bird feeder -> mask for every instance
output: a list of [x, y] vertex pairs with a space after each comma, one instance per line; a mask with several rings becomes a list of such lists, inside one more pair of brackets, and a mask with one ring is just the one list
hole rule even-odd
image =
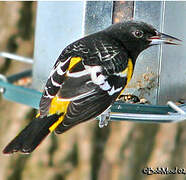
[[[186, 22], [184, 17], [186, 17], [186, 2], [148, 1], [115, 1], [77, 1], [73, 2], [69, 1], [63, 2], [37, 2], [37, 13], [35, 35], [35, 42], [34, 55], [33, 59], [28, 58], [5, 52], [0, 52], [0, 56], [5, 57], [27, 63], [33, 64], [32, 69], [28, 71], [23, 72], [7, 77], [0, 75], [0, 90], [5, 99], [19, 103], [25, 104], [34, 108], [38, 109], [41, 96], [41, 92], [45, 84], [51, 70], [57, 58], [63, 49], [69, 44], [85, 35], [101, 30], [117, 22], [131, 19], [143, 21], [151, 24], [162, 32], [170, 34], [183, 40], [186, 36]], [[186, 45], [184, 45], [178, 47], [162, 46], [152, 47], [146, 50], [139, 56], [136, 64], [133, 78], [125, 92], [144, 98], [151, 102], [151, 105], [141, 104], [129, 104], [121, 102], [116, 102], [111, 108], [111, 120], [119, 120], [158, 123], [165, 122], [177, 122], [186, 120], [186, 104], [178, 106], [172, 102], [181, 99], [186, 99], [186, 74], [185, 70], [186, 64]], [[13, 82], [27, 76], [32, 76], [32, 87], [23, 87], [14, 85]]]

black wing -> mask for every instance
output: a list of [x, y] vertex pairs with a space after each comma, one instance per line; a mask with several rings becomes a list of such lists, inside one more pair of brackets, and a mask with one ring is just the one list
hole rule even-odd
[[58, 133], [63, 133], [63, 132], [80, 123], [95, 117], [99, 115], [103, 112], [113, 103], [125, 86], [127, 82], [127, 78], [125, 77], [120, 77], [115, 75], [111, 76], [110, 76], [106, 79], [105, 80], [105, 84], [109, 84], [110, 88], [106, 90], [103, 90], [102, 86], [94, 84], [91, 80], [90, 76], [86, 74], [86, 76], [80, 78], [67, 78], [64, 83], [60, 91], [58, 96], [63, 99], [68, 99], [71, 101], [69, 105], [68, 106], [67, 112], [62, 123], [57, 127], [55, 131]]
[[[60, 89], [62, 89], [63, 95], [65, 98], [65, 92], [69, 94], [70, 93], [75, 93], [74, 96], [77, 96], [78, 91], [68, 87], [63, 85], [67, 82], [68, 77], [67, 74], [69, 65], [72, 57], [81, 57], [82, 59], [81, 65], [78, 64], [71, 72], [77, 72], [86, 70], [86, 67], [100, 66], [104, 75], [108, 76], [119, 73], [127, 67], [128, 57], [126, 51], [116, 42], [105, 36], [101, 33], [97, 33], [86, 37], [79, 40], [75, 42], [68, 46], [62, 53], [55, 64], [53, 69], [46, 84], [40, 103], [40, 115], [43, 116], [47, 115], [49, 110], [52, 99], [58, 94]], [[82, 86], [81, 90], [85, 89]]]
[[86, 97], [82, 98], [78, 100], [73, 101], [69, 104], [67, 112], [62, 123], [56, 128], [55, 132], [59, 134], [64, 132], [65, 131], [78, 124], [85, 121], [95, 117], [99, 115], [103, 112], [112, 104], [119, 94], [120, 93], [118, 93], [113, 96], [109, 96], [106, 92], [99, 89], [96, 89], [92, 94]]

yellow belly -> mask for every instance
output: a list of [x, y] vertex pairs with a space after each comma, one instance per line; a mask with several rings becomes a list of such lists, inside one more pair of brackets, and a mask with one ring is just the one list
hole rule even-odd
[[128, 60], [128, 64], [126, 69], [121, 73], [126, 74], [127, 74], [127, 81], [126, 85], [121, 92], [119, 96], [122, 94], [123, 94], [124, 91], [130, 81], [132, 77], [133, 71], [133, 66], [132, 59], [129, 58]]

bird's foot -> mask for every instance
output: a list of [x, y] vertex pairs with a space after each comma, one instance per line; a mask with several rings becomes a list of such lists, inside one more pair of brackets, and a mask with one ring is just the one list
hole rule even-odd
[[151, 104], [148, 100], [144, 98], [140, 98], [135, 95], [131, 94], [126, 94], [128, 95], [121, 95], [118, 97], [118, 101], [122, 101], [126, 103], [135, 104]]
[[99, 123], [99, 127], [102, 128], [105, 126], [107, 126], [110, 119], [110, 112], [111, 112], [109, 108], [108, 110], [107, 110], [104, 112], [99, 116], [100, 118]]
[[127, 94], [125, 95], [120, 95], [118, 99], [119, 100], [124, 101], [124, 102], [133, 104], [134, 103], [139, 103], [140, 101], [140, 99], [136, 96], [132, 94]]

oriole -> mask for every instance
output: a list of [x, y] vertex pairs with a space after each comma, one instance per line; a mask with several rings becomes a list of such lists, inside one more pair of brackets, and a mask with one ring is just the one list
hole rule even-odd
[[11, 153], [19, 151], [23, 153], [31, 153], [49, 133], [54, 131], [58, 134], [65, 132], [74, 126], [93, 118], [99, 115], [109, 108], [123, 91], [132, 77], [133, 72], [138, 55], [144, 50], [153, 45], [164, 44], [177, 44], [178, 39], [160, 32], [150, 25], [143, 22], [127, 21], [128, 22], [117, 23], [101, 31], [82, 38], [67, 46], [58, 58], [48, 79], [40, 102], [40, 107], [38, 116], [6, 146], [3, 152], [6, 153]]

